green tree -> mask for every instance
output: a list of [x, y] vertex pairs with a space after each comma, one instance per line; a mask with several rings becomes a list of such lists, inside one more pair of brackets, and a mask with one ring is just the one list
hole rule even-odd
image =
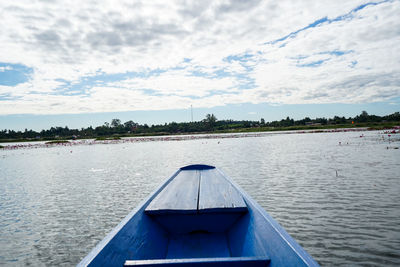
[[112, 127], [119, 127], [121, 124], [121, 120], [119, 119], [112, 119], [111, 124]]
[[126, 131], [131, 131], [135, 130], [138, 126], [139, 125], [131, 120], [130, 120], [126, 122], [125, 121], [124, 126]]
[[361, 114], [355, 117], [355, 120], [359, 122], [367, 122], [369, 119], [369, 115], [365, 110], [361, 112]]
[[207, 114], [206, 117], [206, 119], [204, 120], [207, 126], [207, 128], [211, 129], [215, 126], [217, 119], [215, 115], [213, 114]]

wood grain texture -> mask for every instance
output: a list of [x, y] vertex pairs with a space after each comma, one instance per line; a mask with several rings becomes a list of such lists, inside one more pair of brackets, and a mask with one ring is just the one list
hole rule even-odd
[[247, 207], [244, 201], [242, 196], [237, 189], [233, 187], [231, 183], [219, 172], [215, 169], [201, 171], [200, 191], [199, 196], [199, 204], [198, 209], [200, 213], [215, 212], [243, 212], [247, 211]]
[[149, 205], [145, 210], [146, 213], [151, 214], [158, 214], [179, 213], [188, 214], [197, 213], [198, 194], [199, 188], [199, 171], [195, 170], [185, 170], [180, 172], [157, 196]]

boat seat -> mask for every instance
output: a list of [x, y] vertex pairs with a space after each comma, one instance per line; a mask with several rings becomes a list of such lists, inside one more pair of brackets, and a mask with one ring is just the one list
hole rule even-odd
[[177, 175], [151, 202], [145, 210], [145, 213], [154, 217], [169, 230], [173, 232], [178, 229], [182, 233], [186, 233], [192, 231], [202, 230], [216, 232], [223, 231], [242, 215], [248, 211], [247, 206], [240, 192], [215, 168], [202, 169], [191, 168], [189, 169], [181, 169]]
[[266, 256], [262, 257], [233, 257], [211, 258], [198, 258], [176, 259], [167, 259], [145, 260], [126, 260], [124, 266], [144, 266], [148, 267], [153, 266], [231, 266], [236, 267], [247, 266], [262, 267], [269, 266], [270, 262], [270, 258]]
[[214, 168], [213, 169], [197, 170], [181, 170], [178, 174], [155, 198], [144, 211], [148, 214], [190, 214], [216, 212], [247, 212], [247, 207], [241, 195], [225, 177]]

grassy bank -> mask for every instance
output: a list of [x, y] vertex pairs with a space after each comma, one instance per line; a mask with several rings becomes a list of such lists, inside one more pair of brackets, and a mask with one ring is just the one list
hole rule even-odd
[[103, 137], [99, 137], [95, 138], [96, 141], [111, 140], [119, 140], [122, 138], [119, 136], [115, 136], [107, 137], [101, 136]]
[[216, 131], [221, 133], [226, 132], [260, 132], [281, 131], [285, 131], [308, 130], [316, 130], [337, 129], [350, 128], [354, 129], [361, 128], [366, 128], [369, 130], [379, 130], [390, 129], [396, 126], [400, 126], [400, 122], [388, 122], [384, 123], [368, 123], [346, 124], [324, 125], [304, 125], [284, 127], [256, 127], [236, 129], [232, 131]]
[[[391, 129], [396, 126], [400, 126], [400, 121], [398, 122], [372, 123], [343, 124], [327, 125], [303, 125], [299, 126], [277, 127], [254, 127], [233, 129], [215, 130], [199, 132], [183, 132], [185, 133], [177, 132], [172, 133], [170, 132], [153, 132], [132, 134], [128, 134], [118, 135], [121, 137], [134, 137], [157, 136], [180, 135], [200, 134], [231, 133], [259, 132], [287, 131], [325, 130], [334, 129], [342, 129], [346, 128], [355, 129], [359, 128], [362, 129], [366, 128], [369, 130], [380, 130]], [[109, 139], [102, 139], [105, 140], [111, 140]]]
[[[230, 133], [260, 132], [287, 131], [325, 130], [334, 129], [338, 129], [349, 128], [353, 129], [362, 128], [366, 128], [369, 130], [380, 130], [391, 129], [395, 126], [400, 126], [400, 121], [396, 121], [394, 122], [368, 123], [342, 124], [316, 125], [302, 125], [283, 127], [254, 127], [231, 129], [216, 129], [208, 131], [196, 132], [146, 132], [126, 134], [120, 134], [118, 135], [114, 134], [111, 136], [89, 136], [79, 137], [76, 139], [94, 139], [99, 141], [108, 140], [118, 140], [124, 137], [133, 137], [156, 136], [181, 135], [200, 134]], [[52, 144], [69, 143], [69, 141], [64, 139], [35, 138], [37, 139], [6, 139], [0, 140], [0, 142], [24, 142], [45, 141], [49, 141], [45, 144]]]
[[45, 143], [46, 144], [58, 144], [69, 143], [69, 141], [67, 140], [53, 140]]

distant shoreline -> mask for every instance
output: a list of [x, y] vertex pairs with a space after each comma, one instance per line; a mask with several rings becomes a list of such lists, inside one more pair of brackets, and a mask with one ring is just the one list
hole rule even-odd
[[118, 134], [99, 136], [88, 136], [72, 138], [73, 137], [47, 138], [15, 139], [0, 139], [0, 143], [38, 142], [44, 141], [57, 143], [57, 141], [70, 140], [84, 140], [88, 139], [105, 140], [118, 140], [119, 138], [140, 137], [174, 136], [185, 135], [199, 135], [222, 134], [251, 133], [285, 132], [298, 131], [299, 133], [303, 131], [306, 133], [334, 131], [356, 131], [379, 130], [391, 130], [400, 128], [400, 122], [392, 122], [390, 123], [358, 124], [356, 125], [349, 124], [335, 125], [321, 125], [313, 126], [315, 125], [280, 127], [258, 127], [244, 128], [229, 130], [219, 130], [203, 132], [189, 132], [179, 133], [162, 132], [156, 133], [148, 132], [150, 133], [127, 134]]
[[62, 127], [56, 126], [46, 130], [36, 131], [25, 129], [25, 131], [6, 130], [0, 130], [0, 142], [22, 142], [43, 141], [76, 140], [89, 139], [114, 140], [119, 138], [132, 137], [181, 135], [194, 134], [244, 133], [249, 132], [299, 131], [352, 128], [367, 128], [373, 130], [391, 129], [400, 125], [400, 112], [395, 112], [386, 116], [369, 115], [366, 111], [362, 111], [360, 115], [348, 118], [336, 116], [332, 118], [317, 118], [313, 119], [306, 117], [303, 119], [295, 120], [289, 117], [285, 119], [266, 122], [263, 117], [258, 121], [234, 120], [228, 119], [218, 120], [214, 114], [207, 114], [205, 119], [199, 121], [185, 122], [173, 122], [156, 125], [139, 124], [131, 120], [122, 123], [120, 119], [112, 119], [110, 123], [106, 122], [100, 126], [77, 129], [69, 129], [68, 126]]
[[369, 127], [336, 128], [305, 129], [301, 130], [289, 130], [259, 131], [245, 132], [241, 131], [231, 132], [192, 133], [160, 135], [136, 136], [131, 136], [119, 138], [99, 138], [101, 139], [90, 138], [71, 140], [56, 140], [52, 141], [44, 140], [26, 140], [13, 142], [19, 144], [5, 145], [0, 145], [0, 149], [5, 150], [25, 149], [34, 148], [42, 148], [60, 146], [95, 145], [100, 144], [110, 144], [133, 143], [160, 141], [178, 141], [193, 140], [216, 139], [235, 138], [258, 137], [277, 134], [299, 134], [322, 133], [353, 132], [373, 131], [380, 130], [386, 130], [385, 134], [400, 134], [400, 127], [396, 126], [396, 127], [381, 129], [376, 129]]

